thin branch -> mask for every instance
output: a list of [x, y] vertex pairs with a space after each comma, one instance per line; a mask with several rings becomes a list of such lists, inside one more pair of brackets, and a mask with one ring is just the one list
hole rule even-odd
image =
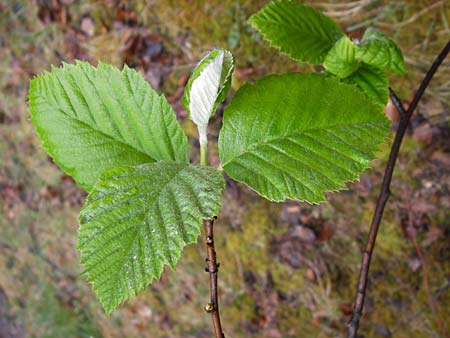
[[[210, 303], [206, 304], [204, 308], [206, 312], [211, 313], [215, 334], [216, 338], [226, 338], [222, 330], [219, 310], [218, 293], [218, 273], [219, 265], [216, 260], [216, 253], [214, 243], [214, 220], [208, 219], [204, 219], [203, 222], [206, 232], [206, 241], [207, 256], [206, 260], [207, 264], [205, 271], [209, 273], [210, 279]], [[199, 128], [200, 140], [200, 164], [204, 166], [208, 165], [208, 152], [207, 129], [203, 135]]]
[[214, 220], [204, 220], [204, 224], [206, 232], [206, 238], [207, 256], [206, 260], [207, 264], [205, 271], [209, 273], [210, 277], [210, 288], [211, 302], [205, 306], [205, 311], [212, 314], [212, 319], [214, 327], [215, 333], [216, 338], [226, 338], [222, 330], [220, 316], [219, 312], [218, 291], [218, 273], [219, 265], [216, 260], [216, 254], [214, 244], [214, 235], [213, 230]]
[[403, 138], [408, 127], [412, 115], [436, 71], [449, 53], [450, 49], [450, 39], [428, 71], [423, 80], [404, 116], [402, 116], [391, 150], [385, 171], [381, 189], [373, 217], [367, 242], [362, 258], [356, 298], [352, 317], [348, 325], [348, 338], [356, 338], [365, 298], [369, 269], [378, 231], [381, 221], [386, 203], [391, 193], [390, 189], [390, 185], [395, 165]]
[[406, 110], [403, 104], [397, 95], [392, 89], [393, 88], [389, 87], [389, 91], [391, 100], [394, 105], [402, 118], [406, 116]]

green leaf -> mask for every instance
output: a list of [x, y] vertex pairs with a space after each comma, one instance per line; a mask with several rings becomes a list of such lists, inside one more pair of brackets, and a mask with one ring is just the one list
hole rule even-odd
[[389, 123], [380, 108], [371, 103], [365, 96], [353, 86], [341, 83], [336, 77], [327, 77], [322, 74], [310, 74], [292, 73], [284, 75], [269, 76], [253, 84], [247, 84], [238, 91], [225, 111], [222, 129], [219, 138], [219, 153], [223, 168], [230, 177], [246, 184], [262, 196], [274, 201], [281, 201], [291, 199], [318, 203], [325, 200], [323, 192], [334, 191], [345, 188], [344, 182], [358, 179], [359, 173], [368, 167], [380, 145], [388, 135]]
[[336, 75], [341, 78], [345, 78], [352, 74], [352, 73], [356, 71], [359, 65], [355, 58], [356, 46], [347, 36], [343, 36], [333, 47], [328, 53], [324, 61], [323, 65], [326, 70]]
[[275, 1], [270, 3], [260, 11], [252, 16], [249, 21], [264, 37], [274, 47], [296, 60], [316, 64], [322, 63], [327, 53], [344, 34], [337, 25], [328, 17], [308, 6], [300, 3], [283, 0], [281, 1]]
[[232, 54], [228, 51], [220, 49], [214, 49], [203, 58], [194, 70], [186, 86], [183, 98], [183, 105], [188, 112], [191, 118], [197, 126], [199, 130], [201, 140], [206, 139], [206, 134], [208, 122], [210, 118], [215, 112], [219, 104], [224, 101], [230, 89], [234, 65], [234, 60]]
[[384, 108], [387, 103], [389, 95], [389, 89], [388, 91], [389, 82], [387, 77], [384, 71], [378, 68], [372, 67], [363, 63], [356, 72], [349, 77], [344, 80], [348, 83], [354, 84], [361, 90], [371, 99], [373, 103], [377, 104], [380, 108]]
[[402, 52], [401, 50], [394, 41], [384, 34], [372, 28], [366, 29], [366, 31], [356, 51], [356, 58], [372, 66], [385, 70], [397, 73], [405, 73], [405, 68]]
[[195, 242], [200, 234], [200, 228], [203, 219], [210, 219], [218, 214], [221, 202], [221, 192], [225, 184], [224, 178], [216, 168], [169, 161], [162, 161], [133, 167], [115, 167], [102, 174], [88, 197], [87, 201], [80, 214], [80, 227], [78, 245], [81, 255], [81, 262], [97, 296], [105, 310], [109, 313], [161, 275], [165, 264], [174, 269], [185, 245]]
[[96, 68], [85, 62], [78, 62], [74, 65], [66, 64], [61, 68], [52, 68], [51, 73], [47, 72], [31, 80], [29, 95], [30, 113], [43, 147], [63, 170], [74, 178], [80, 186], [89, 191], [94, 184], [99, 174], [106, 169], [119, 165], [133, 165], [161, 160], [173, 160], [188, 163], [187, 139], [177, 121], [173, 110], [165, 98], [157, 94], [144, 79], [141, 74], [125, 66], [122, 71], [110, 65], [100, 63]]

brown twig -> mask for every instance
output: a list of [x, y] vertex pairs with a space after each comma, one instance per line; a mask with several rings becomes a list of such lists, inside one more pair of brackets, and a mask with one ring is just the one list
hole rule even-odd
[[390, 86], [389, 88], [389, 91], [391, 100], [394, 105], [399, 113], [402, 117], [406, 116], [406, 111], [401, 101], [397, 95]]
[[[373, 217], [368, 238], [362, 259], [355, 303], [352, 317], [348, 325], [348, 338], [356, 338], [365, 298], [369, 269], [378, 231], [381, 221], [386, 203], [391, 193], [390, 189], [390, 185], [395, 165], [403, 138], [408, 127], [412, 115], [436, 71], [449, 53], [450, 49], [450, 39], [438, 56], [426, 74], [422, 82], [405, 114], [401, 114], [400, 122], [391, 150], [385, 171], [381, 188], [377, 203]], [[395, 101], [400, 102], [400, 100]]]
[[215, 333], [216, 338], [226, 338], [222, 330], [220, 316], [219, 312], [218, 291], [218, 273], [219, 265], [216, 260], [216, 254], [214, 244], [214, 235], [213, 230], [214, 220], [204, 220], [204, 224], [206, 232], [206, 240], [207, 256], [206, 260], [207, 264], [205, 271], [209, 273], [210, 277], [210, 291], [211, 299], [210, 303], [206, 304], [205, 309], [208, 313], [211, 313], [214, 327]]

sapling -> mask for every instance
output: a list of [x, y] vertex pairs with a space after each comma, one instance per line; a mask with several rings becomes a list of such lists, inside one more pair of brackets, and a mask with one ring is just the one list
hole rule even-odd
[[216, 337], [224, 337], [219, 314], [217, 286], [218, 268], [214, 244], [213, 223], [219, 212], [225, 182], [223, 174], [245, 184], [263, 197], [278, 202], [290, 199], [316, 204], [325, 201], [324, 193], [346, 189], [345, 182], [357, 180], [361, 172], [369, 166], [381, 144], [388, 136], [389, 122], [382, 112], [388, 98], [388, 81], [384, 71], [404, 72], [404, 67], [401, 51], [392, 40], [380, 32], [369, 28], [360, 41], [351, 41], [332, 20], [308, 6], [288, 1], [275, 1], [253, 16], [250, 21], [272, 45], [295, 60], [323, 65], [322, 73], [293, 73], [267, 76], [238, 90], [225, 110], [219, 138], [220, 167], [216, 168], [208, 165], [208, 122], [230, 90], [234, 64], [233, 56], [226, 50], [214, 49], [200, 61], [188, 81], [182, 103], [198, 129], [200, 148], [200, 165], [190, 163], [188, 142], [172, 108], [165, 98], [150, 87], [140, 73], [126, 66], [121, 70], [101, 62], [95, 67], [86, 62], [77, 61], [44, 73], [31, 81], [29, 96], [30, 113], [43, 147], [58, 165], [89, 193], [79, 217], [80, 225], [78, 243], [85, 275], [106, 312], [110, 313], [161, 275], [165, 265], [175, 268], [185, 246], [198, 240], [202, 223], [206, 229], [207, 269], [210, 275], [211, 301], [204, 308], [212, 314]]
[[[405, 69], [401, 50], [394, 41], [384, 34], [372, 28], [368, 28], [360, 40], [353, 41], [343, 33], [331, 19], [303, 4], [283, 0], [272, 2], [249, 20], [274, 47], [294, 59], [312, 64], [321, 64], [327, 73], [339, 78], [342, 82], [352, 84], [364, 93], [381, 111], [385, 106], [390, 95], [391, 99], [401, 116], [397, 132], [393, 141], [380, 192], [370, 228], [369, 234], [362, 258], [352, 317], [348, 324], [348, 338], [356, 338], [364, 304], [370, 264], [377, 236], [385, 206], [390, 195], [390, 185], [396, 161], [404, 135], [409, 125], [412, 115], [436, 71], [450, 52], [450, 39], [426, 74], [408, 109], [404, 108], [400, 100], [392, 89], [388, 88], [388, 79], [385, 72], [404, 73]], [[350, 135], [355, 129], [349, 131]], [[332, 156], [333, 162], [336, 157]]]

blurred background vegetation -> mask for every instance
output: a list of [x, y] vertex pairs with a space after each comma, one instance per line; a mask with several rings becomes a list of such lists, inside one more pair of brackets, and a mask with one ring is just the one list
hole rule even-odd
[[[232, 51], [238, 61], [232, 89], [269, 73], [314, 70], [308, 66], [295, 64], [269, 47], [247, 23], [247, 18], [268, 2], [252, 0], [133, 0], [76, 1], [72, 0], [0, 0], [0, 337], [147, 337], [151, 338], [212, 337], [210, 318], [202, 309], [209, 297], [207, 275], [203, 272], [205, 255], [202, 242], [188, 247], [175, 272], [167, 270], [161, 279], [107, 318], [83, 277], [76, 249], [77, 215], [86, 195], [44, 153], [28, 119], [27, 92], [29, 79], [54, 65], [80, 58], [96, 63], [101, 60], [120, 66], [126, 63], [142, 72], [152, 86], [167, 96], [190, 138], [193, 161], [198, 159], [196, 131], [180, 104], [183, 87], [195, 63], [211, 47], [223, 47]], [[345, 337], [345, 325], [351, 311], [360, 260], [389, 148], [387, 143], [380, 152], [379, 160], [343, 193], [329, 195], [329, 203], [313, 206], [301, 203], [270, 204], [242, 186], [229, 182], [223, 201], [223, 208], [217, 227], [217, 248], [221, 267], [219, 287], [226, 337], [290, 338]], [[361, 337], [449, 337], [450, 323], [450, 131], [450, 63], [448, 58], [433, 81], [415, 116], [401, 152], [392, 187], [393, 194], [387, 208], [375, 252], [361, 333]], [[331, 16], [354, 38], [360, 37], [367, 26], [374, 26], [393, 37], [403, 49], [408, 69], [407, 75], [393, 77], [391, 85], [408, 104], [424, 73], [450, 37], [450, 4], [443, 0], [306, 1]], [[221, 119], [218, 113], [211, 128], [211, 162], [218, 164], [216, 141]], [[390, 103], [385, 109], [395, 128], [398, 117]]]

